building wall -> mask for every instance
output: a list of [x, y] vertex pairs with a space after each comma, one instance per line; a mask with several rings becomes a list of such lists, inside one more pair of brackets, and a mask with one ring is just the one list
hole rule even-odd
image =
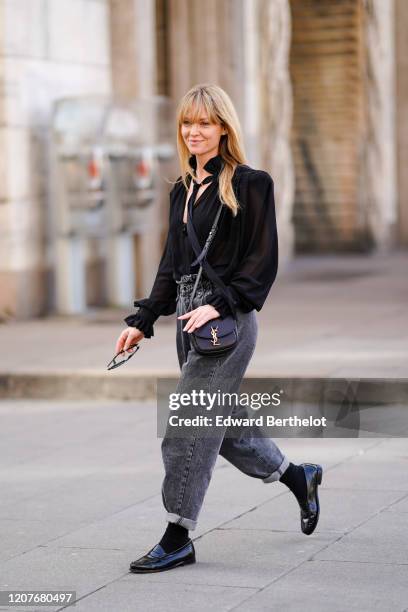
[[[405, 161], [408, 138], [405, 119], [408, 99], [405, 26], [408, 21], [406, 0], [320, 0], [189, 0], [0, 0], [0, 239], [0, 318], [36, 316], [48, 311], [53, 290], [52, 255], [48, 231], [49, 207], [54, 206], [47, 193], [49, 126], [53, 101], [64, 96], [113, 93], [118, 99], [167, 93], [175, 104], [191, 85], [207, 81], [218, 82], [231, 95], [242, 121], [249, 164], [269, 171], [274, 178], [280, 245], [280, 264], [294, 256], [294, 239], [305, 235], [305, 223], [296, 222], [300, 194], [306, 203], [310, 230], [305, 239], [321, 250], [335, 246], [327, 227], [333, 229], [339, 245], [391, 249], [398, 243], [408, 245], [408, 221]], [[144, 266], [138, 289], [143, 297], [151, 287], [161, 251], [167, 202], [164, 198], [158, 214], [156, 231], [138, 241], [134, 248]], [[89, 244], [90, 293], [97, 295], [97, 247]], [[336, 12], [337, 42], [321, 11]], [[305, 141], [312, 153], [316, 172], [311, 171], [302, 157]], [[316, 66], [306, 62], [305, 45], [318, 50]], [[299, 60], [300, 72], [290, 71], [289, 58]], [[316, 189], [316, 176], [323, 181], [323, 190]], [[310, 116], [312, 102], [316, 112]], [[324, 226], [324, 214], [330, 223]]]
[[47, 156], [48, 130], [53, 102], [56, 98], [93, 93], [107, 94], [111, 90], [108, 0], [1, 0], [0, 5], [0, 21], [2, 28], [0, 43], [0, 283], [0, 317], [27, 317], [39, 315], [47, 310], [52, 285], [51, 258], [47, 236], [47, 207], [54, 204], [47, 199]]
[[397, 219], [395, 112], [396, 108], [395, 71], [394, 0], [345, 0], [341, 3], [330, 0], [322, 0], [318, 3], [307, 0], [291, 0], [293, 27], [291, 54], [291, 72], [294, 94], [293, 150], [295, 158], [296, 187], [294, 207], [294, 219], [297, 251], [319, 252], [388, 250], [395, 247]]
[[294, 93], [294, 115], [292, 137], [292, 146], [295, 162], [296, 187], [293, 218], [295, 229], [297, 252], [310, 252], [364, 249], [369, 240], [369, 229], [361, 209], [362, 203], [359, 197], [359, 182], [361, 171], [361, 153], [364, 134], [364, 57], [362, 52], [364, 35], [363, 12], [358, 0], [335, 3], [325, 0], [319, 3], [291, 0], [292, 22], [292, 43], [290, 53], [291, 75]]
[[365, 97], [365, 127], [361, 150], [360, 195], [362, 203], [362, 210], [372, 237], [373, 248], [377, 251], [388, 251], [396, 247], [398, 241], [397, 234], [399, 221], [397, 203], [397, 140], [395, 118], [398, 105], [396, 87], [395, 6], [395, 0], [365, 0], [362, 4], [364, 19], [364, 70], [363, 74]]
[[[110, 33], [111, 37], [112, 79], [112, 92], [117, 100], [130, 101], [137, 97], [147, 98], [164, 93], [160, 90], [163, 86], [163, 71], [158, 69], [158, 52], [162, 62], [164, 54], [157, 40], [157, 34], [163, 35], [156, 27], [156, 12], [162, 7], [154, 0], [110, 0], [111, 13]], [[150, 291], [155, 278], [162, 251], [164, 227], [167, 230], [168, 206], [168, 185], [163, 179], [159, 186], [157, 201], [150, 211], [149, 222], [149, 230], [142, 234], [134, 236], [134, 246], [136, 274], [136, 298], [145, 297]], [[156, 126], [147, 124], [144, 128], [153, 132]]]
[[408, 41], [407, 33], [408, 29], [408, 2], [405, 0], [396, 0], [395, 15], [395, 45], [396, 67], [396, 98], [397, 104], [395, 120], [395, 131], [397, 142], [397, 186], [398, 208], [398, 220], [397, 235], [399, 244], [404, 247], [408, 247], [408, 175], [407, 170], [408, 148]]
[[257, 117], [257, 126], [254, 139], [248, 139], [252, 150], [258, 152], [256, 159], [259, 167], [269, 171], [274, 180], [274, 189], [279, 241], [279, 259], [281, 268], [292, 259], [294, 251], [294, 229], [292, 219], [295, 179], [293, 154], [290, 140], [293, 117], [293, 89], [290, 76], [289, 55], [292, 39], [292, 19], [288, 0], [262, 0], [258, 7], [256, 18], [256, 27], [251, 38], [259, 41], [259, 51], [255, 64], [259, 66], [256, 91], [258, 101], [256, 105], [247, 100], [247, 117]]

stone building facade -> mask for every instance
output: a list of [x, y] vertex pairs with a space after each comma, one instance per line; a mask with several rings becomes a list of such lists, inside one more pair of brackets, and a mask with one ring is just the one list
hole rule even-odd
[[[404, 162], [408, 141], [407, 115], [408, 97], [407, 44], [408, 2], [401, 0], [61, 0], [0, 0], [2, 32], [0, 39], [0, 318], [23, 318], [41, 315], [51, 311], [54, 273], [47, 219], [53, 205], [47, 189], [47, 142], [52, 101], [65, 96], [102, 94], [125, 100], [158, 93], [176, 101], [193, 83], [215, 81], [229, 92], [241, 117], [249, 164], [269, 171], [274, 178], [280, 241], [280, 259], [283, 264], [297, 253], [348, 252], [372, 253], [408, 246], [408, 205]], [[139, 244], [138, 254], [145, 268], [143, 294], [149, 289], [159, 260], [163, 238], [154, 228]], [[95, 245], [89, 244], [90, 302], [99, 303], [98, 282], [92, 283], [92, 267], [99, 256]]]

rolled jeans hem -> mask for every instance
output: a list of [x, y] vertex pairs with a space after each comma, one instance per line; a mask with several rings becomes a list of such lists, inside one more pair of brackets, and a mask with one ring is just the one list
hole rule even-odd
[[285, 456], [280, 466], [272, 473], [267, 477], [263, 479], [263, 483], [268, 483], [276, 481], [280, 479], [280, 478], [289, 466], [289, 461], [287, 457]]
[[167, 512], [166, 519], [169, 522], [176, 523], [189, 530], [195, 530], [197, 525], [197, 521], [192, 519], [186, 518], [174, 513], [171, 513]]

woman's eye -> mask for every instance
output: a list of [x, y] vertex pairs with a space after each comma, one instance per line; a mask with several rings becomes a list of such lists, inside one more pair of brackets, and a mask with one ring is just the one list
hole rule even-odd
[[[200, 126], [206, 127], [210, 126], [210, 122], [206, 121], [201, 121], [200, 124]], [[191, 125], [191, 121], [185, 120], [183, 120], [182, 123], [182, 125], [189, 126]]]

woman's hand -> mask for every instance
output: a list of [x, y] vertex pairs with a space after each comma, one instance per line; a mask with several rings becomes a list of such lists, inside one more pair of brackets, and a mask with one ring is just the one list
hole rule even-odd
[[203, 305], [176, 318], [181, 319], [189, 319], [183, 330], [189, 333], [193, 332], [195, 329], [200, 327], [207, 322], [211, 320], [220, 316], [220, 314], [213, 306], [208, 304], [209, 305]]
[[129, 350], [129, 347], [141, 341], [144, 337], [144, 333], [135, 327], [128, 327], [124, 330], [123, 330], [118, 339], [116, 344], [115, 355], [123, 351], [133, 353], [134, 349]]

